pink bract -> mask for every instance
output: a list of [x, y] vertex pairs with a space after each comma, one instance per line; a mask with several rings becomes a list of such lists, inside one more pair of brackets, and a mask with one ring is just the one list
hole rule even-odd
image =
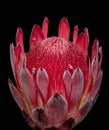
[[60, 130], [69, 130], [73, 128], [81, 121], [83, 120], [94, 104], [97, 98], [100, 87], [103, 72], [101, 68], [102, 60], [102, 47], [99, 47], [99, 43], [97, 39], [95, 39], [92, 48], [92, 56], [90, 57], [88, 53], [89, 41], [88, 29], [86, 28], [83, 30], [85, 31], [78, 35], [78, 26], [75, 26], [73, 34], [72, 41], [69, 41], [70, 33], [70, 29], [69, 24], [67, 18], [64, 17], [60, 22], [58, 29], [58, 37], [55, 36], [51, 37], [47, 37], [48, 33], [48, 28], [49, 22], [48, 18], [45, 18], [41, 29], [36, 23], [33, 27], [30, 37], [30, 49], [26, 54], [24, 50], [23, 37], [23, 33], [20, 27], [17, 29], [16, 38], [16, 48], [12, 43], [10, 46], [10, 57], [12, 68], [16, 83], [16, 88], [9, 78], [9, 87], [12, 94], [16, 102], [22, 111], [27, 122], [32, 128], [39, 127], [42, 129], [51, 128], [56, 128]]

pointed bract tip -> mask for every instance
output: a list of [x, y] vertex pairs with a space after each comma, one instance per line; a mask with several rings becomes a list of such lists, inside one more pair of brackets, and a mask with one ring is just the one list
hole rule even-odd
[[14, 44], [12, 42], [10, 45], [10, 50], [14, 48]]
[[60, 22], [60, 25], [63, 23], [67, 25], [67, 27], [69, 27], [69, 23], [67, 18], [65, 17], [63, 17]]
[[85, 31], [88, 35], [88, 28], [86, 26], [84, 29], [84, 33]]
[[75, 71], [78, 73], [82, 73], [82, 71], [78, 66]]
[[73, 31], [74, 35], [73, 33], [74, 36], [76, 33], [76, 37], [78, 35], [78, 31], [79, 31], [78, 25], [75, 25], [74, 28], [74, 33]]
[[12, 82], [9, 77], [8, 79], [8, 84], [11, 84]]
[[68, 19], [65, 17], [64, 16], [61, 20], [61, 21], [65, 21], [68, 22]]
[[23, 32], [21, 28], [19, 27], [17, 28], [16, 37], [16, 46], [18, 46], [18, 44], [23, 44]]
[[48, 80], [48, 75], [45, 69], [41, 67], [40, 67], [37, 72], [37, 77], [43, 78], [47, 78]]
[[45, 17], [43, 22], [42, 25], [42, 32], [44, 36], [44, 38], [47, 38], [48, 34], [48, 31], [49, 21], [47, 17]]
[[63, 17], [60, 22], [59, 25], [58, 32], [58, 36], [67, 40], [69, 40], [70, 33], [70, 29], [68, 21], [66, 17]]
[[12, 90], [14, 86], [10, 78], [8, 78], [8, 82], [9, 88], [12, 94]]
[[14, 85], [10, 78], [8, 78], [8, 84], [11, 91], [12, 87], [14, 87]]
[[96, 43], [98, 47], [99, 45], [99, 40], [96, 38], [94, 41], [95, 45]]
[[76, 25], [75, 24], [74, 29], [77, 29], [78, 31], [78, 25]]
[[50, 22], [49, 21], [48, 17], [45, 17], [44, 19], [44, 23], [46, 20], [46, 22]]
[[71, 76], [70, 72], [67, 70], [65, 70], [63, 75], [64, 76], [62, 77]]
[[58, 100], [60, 97], [61, 96], [57, 93], [55, 93], [54, 96], [54, 98]]
[[102, 46], [100, 46], [99, 51], [99, 53], [103, 55], [103, 51]]
[[74, 71], [72, 75], [72, 80], [74, 77], [79, 79], [83, 81], [84, 80], [84, 76], [82, 71], [78, 66]]
[[89, 35], [88, 28], [86, 26], [84, 29], [84, 33], [87, 35], [88, 41], [89, 43]]
[[41, 29], [39, 25], [35, 24], [34, 25], [32, 29], [32, 31], [30, 37], [30, 48], [34, 48], [37, 43], [44, 39], [44, 36]]
[[73, 37], [72, 38], [73, 44], [76, 44], [77, 39], [78, 35], [78, 30], [79, 32], [78, 25], [76, 25], [73, 30]]
[[18, 27], [17, 30], [16, 34], [21, 33], [22, 33], [22, 31], [21, 27]]

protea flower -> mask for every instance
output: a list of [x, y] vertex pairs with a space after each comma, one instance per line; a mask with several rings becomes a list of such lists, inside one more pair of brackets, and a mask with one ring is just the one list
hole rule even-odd
[[61, 130], [69, 130], [76, 126], [79, 122], [83, 120], [94, 104], [98, 96], [99, 91], [103, 73], [101, 68], [102, 58], [102, 47], [99, 47], [99, 43], [96, 38], [92, 47], [92, 56], [89, 56], [88, 52], [89, 42], [88, 30], [86, 27], [83, 32], [78, 36], [78, 26], [75, 26], [74, 29], [72, 41], [69, 41], [70, 33], [70, 29], [69, 24], [65, 16], [60, 22], [58, 30], [58, 37], [54, 36], [51, 37], [47, 37], [49, 20], [45, 18], [42, 25], [42, 28], [35, 24], [32, 30], [30, 38], [30, 49], [26, 54], [24, 50], [23, 39], [23, 33], [20, 27], [17, 29], [16, 38], [16, 47], [14, 47], [12, 43], [10, 46], [10, 57], [12, 68], [16, 83], [17, 88], [13, 84], [9, 79], [9, 86], [12, 94], [15, 100], [23, 113], [26, 120], [29, 125], [33, 128], [41, 127], [39, 129], [44, 129], [55, 128]]

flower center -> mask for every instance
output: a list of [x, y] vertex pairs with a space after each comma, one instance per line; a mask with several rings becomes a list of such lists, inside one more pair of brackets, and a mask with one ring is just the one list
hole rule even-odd
[[43, 67], [45, 69], [49, 76], [50, 82], [51, 80], [54, 85], [58, 83], [58, 85], [61, 85], [63, 78], [63, 74], [66, 69], [70, 71], [72, 75], [73, 71], [73, 69], [77, 68], [75, 67], [80, 67], [83, 72], [86, 81], [87, 76], [86, 76], [88, 72], [88, 67], [86, 59], [83, 54], [84, 53], [80, 52], [76, 46], [70, 42], [65, 40], [65, 39], [57, 37], [52, 37], [44, 40], [39, 43], [37, 43], [35, 48], [31, 49], [27, 54], [27, 68], [28, 68], [30, 72], [32, 72], [32, 68], [35, 68], [37, 73], [37, 70], [41, 67]]

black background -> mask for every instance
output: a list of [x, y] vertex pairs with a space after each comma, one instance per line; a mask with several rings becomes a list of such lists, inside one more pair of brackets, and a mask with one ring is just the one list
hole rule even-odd
[[[24, 3], [23, 8], [21, 7], [22, 3], [17, 4], [17, 1], [15, 5], [11, 4], [10, 4], [7, 8], [5, 4], [3, 4], [3, 10], [0, 11], [1, 20], [0, 29], [0, 127], [4, 130], [8, 128], [8, 129], [15, 130], [29, 130], [31, 129], [25, 122], [20, 110], [14, 100], [9, 90], [7, 81], [9, 76], [14, 82], [14, 80], [10, 64], [9, 49], [9, 45], [13, 42], [15, 45], [15, 37], [17, 28], [20, 27], [22, 28], [24, 35], [25, 50], [28, 51], [29, 45], [29, 38], [33, 25], [36, 23], [41, 26], [43, 21], [44, 17], [47, 16], [49, 20], [49, 36], [56, 35], [57, 35], [58, 29], [58, 25], [60, 21], [64, 15], [68, 19], [71, 29], [71, 33], [73, 33], [73, 27], [76, 25], [80, 26], [79, 27], [79, 32], [83, 31], [84, 27], [88, 27], [90, 39], [90, 49], [95, 38], [98, 38], [101, 46], [103, 47], [103, 62], [102, 66], [104, 74], [103, 75], [103, 79], [102, 81], [100, 94], [97, 101], [95, 105], [87, 116], [79, 125], [74, 128], [74, 130], [86, 129], [90, 130], [99, 129], [105, 130], [103, 129], [109, 129], [108, 121], [109, 113], [109, 106], [108, 108], [109, 100], [109, 81], [108, 79], [109, 67], [108, 61], [109, 63], [109, 35], [108, 30], [109, 30], [108, 26], [109, 22], [108, 17], [109, 17], [108, 13], [108, 9], [106, 5], [106, 3], [99, 3], [90, 5], [90, 3], [87, 3], [87, 5], [82, 6], [81, 3], [73, 4], [71, 6], [67, 5], [67, 1], [65, 6], [64, 7], [61, 3], [58, 7], [57, 5], [59, 4], [54, 5], [54, 3], [51, 3], [48, 7], [43, 4], [39, 4], [33, 5], [36, 3], [33, 3], [27, 7]], [[48, 12], [46, 13], [47, 8]], [[42, 10], [42, 15], [41, 13]]]

